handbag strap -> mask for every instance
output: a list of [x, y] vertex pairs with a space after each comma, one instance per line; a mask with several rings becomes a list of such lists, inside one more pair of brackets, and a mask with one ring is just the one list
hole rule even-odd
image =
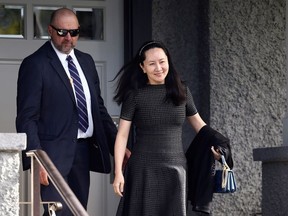
[[225, 188], [227, 183], [228, 172], [230, 169], [227, 163], [226, 162], [224, 155], [221, 155], [222, 165], [223, 170], [222, 173], [222, 188]]
[[230, 168], [227, 163], [225, 159], [224, 155], [221, 155], [222, 165], [224, 170], [224, 167], [229, 170], [230, 170]]

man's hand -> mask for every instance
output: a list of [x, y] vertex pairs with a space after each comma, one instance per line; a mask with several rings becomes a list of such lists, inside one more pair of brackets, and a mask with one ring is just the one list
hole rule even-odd
[[124, 159], [123, 161], [122, 170], [124, 170], [127, 163], [131, 155], [131, 151], [127, 148], [126, 147]]
[[49, 185], [48, 176], [48, 175], [45, 169], [41, 166], [40, 165], [40, 170], [39, 174], [40, 178], [40, 183], [43, 185], [47, 186]]

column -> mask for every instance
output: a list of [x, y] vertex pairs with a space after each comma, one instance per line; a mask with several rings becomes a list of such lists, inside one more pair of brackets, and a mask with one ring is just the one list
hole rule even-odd
[[26, 148], [26, 134], [6, 133], [0, 133], [0, 207], [1, 215], [10, 216], [19, 216], [19, 180], [20, 156], [19, 152]]

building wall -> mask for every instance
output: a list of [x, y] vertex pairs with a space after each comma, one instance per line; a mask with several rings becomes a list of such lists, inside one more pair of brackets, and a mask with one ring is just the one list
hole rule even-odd
[[[174, 58], [176, 67], [188, 82], [199, 110], [204, 112], [200, 113], [212, 127], [230, 138], [232, 147], [238, 190], [235, 194], [225, 195], [215, 194], [213, 202], [213, 216], [234, 215], [254, 215], [261, 212], [261, 162], [254, 162], [252, 152], [253, 148], [281, 146], [282, 142], [283, 120], [286, 109], [286, 81], [285, 50], [285, 0], [215, 0], [205, 1], [206, 9], [203, 5], [203, 1], [173, 0], [167, 1], [153, 0], [153, 37], [161, 40], [168, 44]], [[199, 47], [199, 38], [203, 38], [203, 27], [205, 32], [205, 18], [202, 13], [208, 13], [209, 20], [208, 43], [201, 42]], [[184, 129], [185, 146], [190, 138], [190, 130]], [[209, 107], [209, 112], [205, 111], [204, 106]], [[203, 92], [207, 92], [207, 97], [203, 97]], [[208, 52], [205, 51], [208, 44]]]
[[253, 148], [278, 146], [282, 144], [282, 121], [285, 113], [286, 95], [285, 40], [285, 0], [261, 0], [231, 1], [215, 0], [210, 2], [210, 23], [211, 87], [211, 125], [221, 129], [232, 141], [235, 164], [235, 171], [238, 177], [239, 191], [232, 197], [224, 197], [225, 205], [220, 198], [215, 201], [217, 207], [215, 213], [218, 213], [227, 206], [234, 206], [233, 211], [245, 214], [259, 212], [261, 197], [261, 162], [253, 162], [252, 152]]

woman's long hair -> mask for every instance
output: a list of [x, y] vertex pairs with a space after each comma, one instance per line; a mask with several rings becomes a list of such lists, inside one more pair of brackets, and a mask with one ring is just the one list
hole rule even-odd
[[166, 95], [165, 101], [172, 101], [174, 105], [179, 105], [186, 100], [186, 91], [178, 73], [176, 71], [174, 67], [168, 50], [161, 42], [157, 41], [148, 41], [142, 45], [133, 59], [127, 64], [122, 67], [116, 75], [113, 81], [118, 78], [115, 93], [114, 100], [120, 105], [126, 98], [130, 91], [136, 90], [143, 87], [147, 85], [148, 81], [148, 76], [141, 70], [140, 64], [143, 65], [143, 63], [146, 58], [145, 54], [147, 50], [154, 48], [160, 48], [164, 51], [168, 58], [169, 70], [167, 75], [165, 79]]

